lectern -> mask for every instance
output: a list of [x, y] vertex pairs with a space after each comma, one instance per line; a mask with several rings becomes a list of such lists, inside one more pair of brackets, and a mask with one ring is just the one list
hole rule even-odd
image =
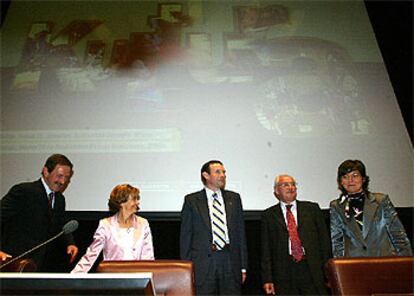
[[114, 295], [118, 296], [129, 295], [147, 295], [154, 296], [155, 292], [151, 273], [144, 272], [123, 274], [117, 273], [93, 274], [70, 274], [48, 273], [0, 273], [0, 279], [1, 295]]

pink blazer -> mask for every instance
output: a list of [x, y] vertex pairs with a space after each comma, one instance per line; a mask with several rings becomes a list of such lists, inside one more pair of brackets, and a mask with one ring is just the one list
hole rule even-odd
[[[92, 244], [87, 249], [86, 253], [79, 261], [71, 273], [85, 273], [89, 271], [102, 251], [104, 260], [122, 260], [124, 252], [123, 248], [119, 243], [119, 234], [120, 228], [117, 219], [117, 215], [116, 215], [100, 220], [99, 225], [94, 235]], [[132, 248], [132, 252], [135, 256], [135, 260], [154, 260], [154, 255], [151, 231], [147, 220], [134, 214], [133, 228], [134, 234], [134, 243]]]

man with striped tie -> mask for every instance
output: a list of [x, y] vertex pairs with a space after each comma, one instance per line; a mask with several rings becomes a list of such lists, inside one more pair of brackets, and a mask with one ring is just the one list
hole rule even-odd
[[242, 206], [239, 194], [225, 189], [226, 179], [226, 171], [221, 161], [211, 160], [203, 165], [201, 169], [201, 178], [204, 185], [204, 189], [186, 196], [181, 214], [180, 253], [182, 259], [194, 261], [196, 288], [198, 295], [237, 295], [241, 293], [241, 285], [246, 280], [247, 258], [247, 250]]

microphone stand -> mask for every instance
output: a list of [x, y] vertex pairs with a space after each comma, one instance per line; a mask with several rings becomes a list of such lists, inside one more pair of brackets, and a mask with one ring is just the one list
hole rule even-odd
[[57, 238], [63, 234], [64, 234], [64, 231], [62, 231], [53, 237], [31, 249], [30, 249], [22, 254], [14, 258], [13, 258], [9, 261], [5, 263], [0, 266], [0, 270], [4, 267], [14, 262], [28, 254], [36, 250], [52, 241]]

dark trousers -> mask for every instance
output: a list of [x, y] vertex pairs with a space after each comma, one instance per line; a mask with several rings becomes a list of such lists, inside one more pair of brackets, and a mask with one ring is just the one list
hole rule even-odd
[[292, 258], [289, 263], [288, 267], [286, 270], [289, 276], [289, 281], [284, 282], [276, 284], [276, 295], [320, 295], [315, 285], [306, 259], [299, 262], [295, 262]]
[[212, 252], [212, 262], [208, 270], [206, 271], [207, 273], [205, 281], [200, 285], [197, 284], [197, 295], [241, 295], [241, 271], [240, 269], [239, 281], [236, 274], [235, 276], [231, 267], [230, 252], [227, 250]]

